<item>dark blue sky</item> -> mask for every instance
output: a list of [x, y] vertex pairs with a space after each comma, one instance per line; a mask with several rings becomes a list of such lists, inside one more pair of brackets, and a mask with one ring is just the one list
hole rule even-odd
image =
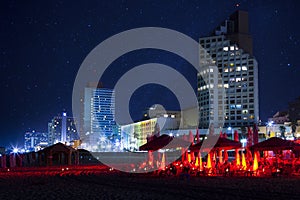
[[[249, 10], [250, 28], [254, 43], [254, 54], [259, 64], [260, 110], [260, 117], [264, 121], [278, 110], [285, 109], [288, 102], [293, 100], [300, 95], [300, 90], [298, 86], [298, 78], [300, 74], [300, 66], [299, 45], [300, 41], [299, 14], [300, 5], [299, 1], [201, 1], [197, 0], [193, 1], [103, 1], [51, 1], [47, 3], [38, 1], [23, 1], [0, 1], [0, 45], [1, 107], [0, 146], [11, 144], [21, 143], [25, 131], [34, 129], [40, 131], [47, 131], [47, 123], [53, 116], [65, 110], [71, 114], [71, 96], [74, 79], [81, 63], [87, 54], [97, 45], [108, 37], [125, 30], [140, 27], [151, 26], [164, 27], [176, 30], [188, 35], [196, 40], [200, 37], [209, 35], [211, 31], [237, 9]], [[121, 73], [132, 66], [148, 62], [157, 62], [169, 65], [181, 71], [196, 86], [194, 73], [186, 62], [171, 54], [152, 50], [146, 50], [124, 55], [113, 63], [103, 85], [110, 87], [116, 82]], [[172, 96], [164, 87], [150, 87], [145, 86], [136, 92], [132, 99], [131, 113], [134, 118], [139, 118], [143, 109], [154, 103], [169, 104], [169, 110], [177, 105], [169, 103]], [[168, 94], [163, 98], [152, 95], [159, 90]]]

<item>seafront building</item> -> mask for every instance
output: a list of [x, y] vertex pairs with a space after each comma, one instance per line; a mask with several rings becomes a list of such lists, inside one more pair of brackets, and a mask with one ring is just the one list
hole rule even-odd
[[[237, 11], [226, 20], [215, 30], [211, 36], [200, 38], [199, 43], [204, 48], [200, 51], [200, 64], [203, 65], [201, 61], [211, 59], [211, 62], [205, 65], [198, 75], [198, 85], [199, 119], [199, 128], [208, 128], [210, 123], [214, 123], [214, 127], [219, 127], [224, 119], [224, 127], [231, 127], [250, 126], [259, 121], [258, 83], [258, 64], [256, 60], [253, 56], [251, 35], [249, 34], [248, 19], [248, 13], [244, 11]], [[222, 89], [225, 89], [226, 95], [221, 94]]]
[[[198, 126], [190, 116], [194, 116], [185, 111], [179, 113], [174, 119], [182, 123], [180, 130], [176, 130], [180, 127], [173, 123], [173, 127], [169, 126], [161, 128], [160, 133], [164, 133], [179, 136], [189, 134], [189, 129], [195, 134], [197, 126], [201, 130], [201, 134], [208, 134], [209, 127], [213, 127], [215, 133], [222, 131], [233, 137], [234, 130], [242, 132], [240, 127], [252, 126], [259, 121], [258, 82], [258, 64], [253, 55], [252, 39], [249, 32], [248, 13], [244, 11], [238, 11], [234, 13], [217, 28], [213, 32], [211, 36], [199, 38], [200, 50], [200, 63], [201, 69], [197, 76], [197, 94], [199, 106], [199, 119]], [[163, 118], [169, 119], [167, 113], [166, 116], [155, 116], [151, 119], [146, 120], [127, 125], [121, 127], [122, 138], [122, 142], [125, 148], [131, 149], [144, 144], [148, 136], [156, 133], [152, 133]]]
[[102, 86], [94, 85], [93, 86], [91, 82], [84, 90], [83, 111], [83, 130], [80, 135], [82, 142], [81, 147], [87, 149], [91, 151], [118, 151], [119, 147], [120, 139], [120, 127], [116, 124], [115, 119], [115, 95], [113, 90], [108, 88], [103, 88]]

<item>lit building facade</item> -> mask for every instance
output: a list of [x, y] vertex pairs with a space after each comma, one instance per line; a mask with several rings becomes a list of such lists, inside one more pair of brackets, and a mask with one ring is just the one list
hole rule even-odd
[[68, 118], [67, 113], [63, 112], [61, 116], [57, 116], [52, 119], [48, 124], [48, 141], [50, 146], [59, 142], [68, 144], [76, 140], [79, 140], [79, 135], [76, 128], [76, 121], [73, 117], [69, 117]]
[[138, 150], [140, 146], [148, 142], [147, 141], [147, 140], [155, 135], [158, 136], [163, 132], [169, 132], [173, 130], [178, 130], [178, 129], [180, 125], [180, 118], [178, 118], [174, 117], [175, 113], [171, 115], [165, 114], [161, 117], [153, 118], [141, 121], [126, 125], [121, 126], [121, 149], [124, 150], [134, 151]]
[[24, 142], [24, 147], [25, 151], [37, 151], [49, 145], [48, 140], [48, 133], [44, 133], [32, 131], [33, 132], [27, 132], [24, 134], [25, 144]]
[[84, 102], [83, 127], [84, 125], [83, 132], [81, 135], [82, 143], [82, 148], [85, 148], [91, 151], [118, 151], [119, 147], [120, 139], [120, 127], [116, 124], [115, 119], [115, 95], [112, 89], [96, 87], [86, 87], [84, 93]]
[[[200, 38], [200, 44], [204, 49], [200, 51], [200, 66], [202, 61], [211, 58], [211, 62], [206, 64], [198, 74], [198, 91], [199, 113], [199, 128], [207, 128], [212, 121], [217, 128], [219, 124], [223, 124], [219, 122], [224, 120], [224, 127], [231, 127], [250, 126], [259, 120], [258, 84], [258, 63], [252, 55], [252, 40], [248, 30], [248, 13], [243, 11], [237, 11], [217, 29], [214, 32], [213, 36]], [[221, 95], [220, 92], [224, 87], [226, 95]]]

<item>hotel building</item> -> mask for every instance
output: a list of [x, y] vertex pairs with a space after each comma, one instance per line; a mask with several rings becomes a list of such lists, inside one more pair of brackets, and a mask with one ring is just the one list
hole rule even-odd
[[[259, 120], [258, 84], [258, 64], [252, 53], [252, 39], [249, 33], [248, 26], [248, 13], [244, 11], [238, 11], [233, 14], [218, 27], [211, 36], [200, 38], [200, 44], [203, 48], [200, 53], [200, 65], [204, 66], [198, 74], [198, 83], [199, 123], [199, 128], [208, 128], [210, 123], [213, 123], [215, 127], [219, 127], [224, 123], [224, 127], [233, 127], [248, 126], [252, 125]], [[201, 62], [211, 59], [211, 62], [203, 64]], [[224, 89], [226, 94], [221, 94]]]
[[81, 133], [82, 147], [87, 149], [91, 151], [119, 151], [115, 148], [119, 148], [120, 136], [120, 127], [116, 124], [115, 119], [115, 95], [113, 90], [111, 89], [99, 87], [98, 86], [94, 87], [90, 84], [89, 86], [85, 88], [84, 94], [83, 117], [83, 132]]

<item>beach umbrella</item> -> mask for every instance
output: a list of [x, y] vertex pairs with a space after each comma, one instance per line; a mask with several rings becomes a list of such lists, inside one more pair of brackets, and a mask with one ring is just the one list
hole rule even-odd
[[222, 164], [223, 162], [222, 149], [220, 149], [219, 152], [219, 163]]
[[228, 161], [228, 154], [227, 150], [224, 150], [224, 161]]
[[166, 161], [165, 154], [163, 151], [162, 156], [161, 165], [161, 169], [165, 169]]
[[204, 140], [190, 147], [190, 150], [193, 151], [199, 151], [200, 147], [202, 151], [210, 151], [213, 144], [214, 144], [213, 150], [223, 149], [225, 150], [241, 148], [242, 144], [239, 142], [234, 141], [229, 139], [224, 138], [220, 138], [219, 135], [213, 135], [215, 136], [211, 136]]
[[242, 152], [242, 165], [245, 170], [247, 167], [246, 160], [244, 152]]
[[258, 151], [275, 151], [290, 150], [297, 149], [299, 145], [294, 142], [289, 140], [285, 140], [277, 137], [273, 137], [271, 138], [256, 144], [250, 147], [251, 150]]
[[189, 153], [187, 154], [188, 156], [188, 161], [190, 164], [192, 160], [191, 159], [191, 151], [189, 155]]
[[253, 144], [257, 144], [258, 142], [258, 128], [256, 124], [254, 124], [253, 127]]
[[260, 153], [261, 152], [257, 151], [257, 160], [260, 161], [261, 160]]
[[199, 167], [199, 157], [197, 156], [195, 160], [195, 166], [198, 167]]
[[211, 169], [209, 168], [213, 168], [212, 167], [211, 154], [212, 153], [208, 153], [207, 157], [207, 161], [206, 168]]
[[245, 149], [247, 150], [246, 153], [246, 157], [248, 161], [252, 161], [253, 157], [252, 159], [252, 154], [250, 150], [249, 149]]
[[201, 152], [199, 150], [198, 158], [199, 156], [199, 167], [200, 171], [203, 171], [203, 167], [202, 160]]
[[253, 135], [252, 131], [250, 127], [247, 127], [248, 131], [247, 136], [247, 147], [253, 146], [252, 145], [253, 139]]
[[238, 150], [236, 150], [236, 165], [240, 165], [240, 155]]
[[164, 134], [160, 136], [155, 138], [156, 139], [153, 139], [145, 144], [144, 144], [138, 148], [140, 149], [138, 150], [147, 151], [145, 150], [150, 151], [155, 151], [159, 149], [161, 149], [170, 143], [173, 139], [174, 138], [168, 135]]
[[256, 171], [258, 168], [258, 163], [257, 152], [254, 153], [253, 167], [253, 171]]

